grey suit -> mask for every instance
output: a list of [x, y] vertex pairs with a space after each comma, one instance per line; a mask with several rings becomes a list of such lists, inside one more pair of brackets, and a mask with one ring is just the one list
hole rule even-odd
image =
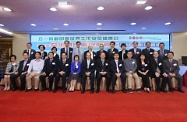
[[164, 77], [162, 83], [162, 90], [164, 90], [166, 86], [166, 82], [168, 82], [169, 88], [172, 89], [173, 87], [171, 82], [172, 76], [170, 76], [169, 73], [174, 73], [175, 75], [174, 79], [175, 77], [178, 81], [178, 89], [181, 89], [182, 87], [182, 77], [179, 73], [180, 67], [179, 69], [178, 61], [174, 59], [172, 59], [172, 69], [170, 65], [171, 65], [169, 59], [167, 59], [163, 61], [163, 73], [164, 73], [168, 74], [168, 77]]
[[75, 55], [79, 55], [79, 61], [81, 61], [81, 63], [84, 59], [84, 50], [81, 48], [79, 48], [79, 52], [78, 53], [78, 48], [74, 48], [73, 50], [72, 61], [74, 61], [74, 57]]

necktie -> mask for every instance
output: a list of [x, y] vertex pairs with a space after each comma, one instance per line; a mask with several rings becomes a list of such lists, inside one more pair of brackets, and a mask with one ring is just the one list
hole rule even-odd
[[117, 73], [119, 73], [118, 61], [116, 61], [116, 63]]
[[122, 51], [122, 60], [124, 60], [124, 53], [126, 53]]
[[65, 64], [65, 60], [63, 60], [63, 64]]
[[87, 60], [87, 69], [89, 69], [90, 62], [91, 61]]
[[104, 60], [102, 58], [101, 62], [102, 60], [102, 65], [104, 65]]
[[30, 50], [28, 49], [27, 51], [29, 55], [30, 58]]
[[23, 72], [27, 61], [28, 60], [25, 60], [23, 66], [22, 70]]
[[78, 54], [80, 57], [80, 49], [78, 47]]
[[69, 58], [68, 48], [66, 48], [67, 59], [68, 58]]
[[136, 49], [134, 49], [134, 54], [136, 54]]
[[52, 63], [52, 59], [50, 59], [50, 65]]
[[150, 52], [150, 50], [151, 49], [147, 48], [148, 52]]
[[162, 49], [160, 52], [161, 57], [163, 57], [164, 53], [164, 51]]
[[172, 60], [170, 60], [170, 72], [172, 72], [173, 71]]

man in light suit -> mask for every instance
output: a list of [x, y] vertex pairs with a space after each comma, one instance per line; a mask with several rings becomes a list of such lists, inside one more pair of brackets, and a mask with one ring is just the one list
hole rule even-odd
[[96, 54], [93, 50], [93, 45], [90, 44], [88, 47], [88, 50], [84, 52], [84, 59], [86, 59], [86, 54], [88, 51], [89, 53], [90, 51], [91, 57], [92, 60], [96, 60]]
[[164, 50], [165, 44], [162, 42], [159, 44], [160, 50], [158, 50], [159, 58], [164, 60], [168, 58], [167, 55], [167, 53], [170, 51], [165, 49]]
[[26, 52], [29, 54], [29, 58], [30, 60], [35, 59], [35, 55], [36, 51], [33, 49], [31, 49], [32, 45], [32, 43], [27, 43], [27, 49], [23, 51], [23, 53]]
[[180, 67], [179, 69], [178, 61], [174, 59], [173, 60], [174, 53], [172, 52], [170, 52], [166, 55], [168, 55], [168, 59], [164, 60], [163, 63], [163, 75], [164, 77], [162, 81], [162, 86], [161, 90], [164, 92], [165, 92], [166, 82], [168, 82], [169, 87], [169, 91], [172, 92], [173, 92], [173, 87], [171, 81], [172, 78], [176, 78], [178, 81], [178, 91], [182, 93], [186, 93], [182, 90], [182, 77], [179, 73]]
[[153, 55], [154, 49], [151, 48], [151, 42], [146, 42], [146, 48], [142, 50], [142, 53], [145, 54], [146, 58], [147, 62], [148, 61], [152, 58], [153, 58]]
[[133, 59], [132, 57], [133, 53], [130, 51], [128, 51], [127, 56], [128, 58], [124, 60], [124, 64], [126, 75], [128, 78], [128, 88], [130, 93], [132, 93], [132, 78], [136, 79], [135, 80], [136, 86], [136, 90], [137, 88], [138, 93], [141, 93], [140, 88], [141, 90], [141, 85], [139, 77], [137, 74], [136, 69], [137, 71], [137, 64], [136, 59]]
[[137, 48], [138, 44], [139, 43], [135, 41], [131, 44], [133, 44], [133, 48], [128, 51], [131, 51], [133, 53], [133, 57], [131, 57], [137, 60], [135, 61], [139, 60], [141, 52], [141, 49]]
[[73, 48], [69, 47], [70, 42], [67, 40], [65, 41], [64, 42], [65, 47], [61, 49], [60, 56], [61, 56], [64, 51], [67, 55], [67, 59], [69, 59], [71, 63], [72, 61], [73, 56], [72, 58], [73, 50]]
[[84, 59], [84, 50], [79, 46], [81, 46], [81, 42], [79, 41], [77, 41], [76, 44], [76, 46], [73, 50], [72, 61], [75, 60], [73, 58], [76, 54], [77, 55], [79, 56], [79, 60], [82, 62]]

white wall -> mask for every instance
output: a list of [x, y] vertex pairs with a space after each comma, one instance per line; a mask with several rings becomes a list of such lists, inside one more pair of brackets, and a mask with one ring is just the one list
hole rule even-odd
[[12, 46], [13, 50], [13, 55], [14, 53], [17, 57], [17, 61], [21, 61], [23, 59], [22, 54], [24, 49], [25, 50], [26, 49], [26, 45], [29, 41], [30, 43], [30, 35], [28, 34], [14, 34], [13, 40], [12, 44], [13, 42], [13, 48]]

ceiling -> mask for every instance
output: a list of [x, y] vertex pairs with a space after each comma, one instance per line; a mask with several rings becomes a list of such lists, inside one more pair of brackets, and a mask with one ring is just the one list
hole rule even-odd
[[[4, 27], [0, 28], [6, 29], [14, 33], [42, 34], [49, 34], [72, 33], [80, 32], [84, 33], [89, 31], [93, 33], [103, 31], [107, 34], [110, 30], [113, 33], [162, 33], [183, 32], [187, 31], [187, 6], [187, 0], [148, 0], [147, 4], [141, 5], [137, 5], [135, 0], [67, 0], [70, 7], [64, 7], [58, 6], [58, 2], [63, 0], [0, 0], [0, 24], [4, 24]], [[2, 9], [2, 7], [7, 7], [13, 10], [11, 12], [7, 12]], [[49, 10], [50, 7], [55, 7], [59, 11], [53, 12]], [[154, 8], [148, 11], [143, 8], [150, 5]], [[97, 7], [102, 5], [105, 9], [102, 11], [98, 11]], [[97, 25], [98, 21], [102, 23], [101, 29], [97, 29]], [[163, 24], [167, 22], [171, 22], [172, 24], [167, 26]], [[31, 26], [32, 22], [33, 23], [38, 25], [35, 27]], [[70, 26], [64, 26], [63, 23], [68, 23]], [[129, 24], [136, 22], [137, 24], [133, 26]], [[148, 29], [142, 29], [142, 27], [146, 27]], [[53, 28], [58, 28], [58, 30], [53, 30]], [[3, 36], [1, 32], [0, 36]]]

